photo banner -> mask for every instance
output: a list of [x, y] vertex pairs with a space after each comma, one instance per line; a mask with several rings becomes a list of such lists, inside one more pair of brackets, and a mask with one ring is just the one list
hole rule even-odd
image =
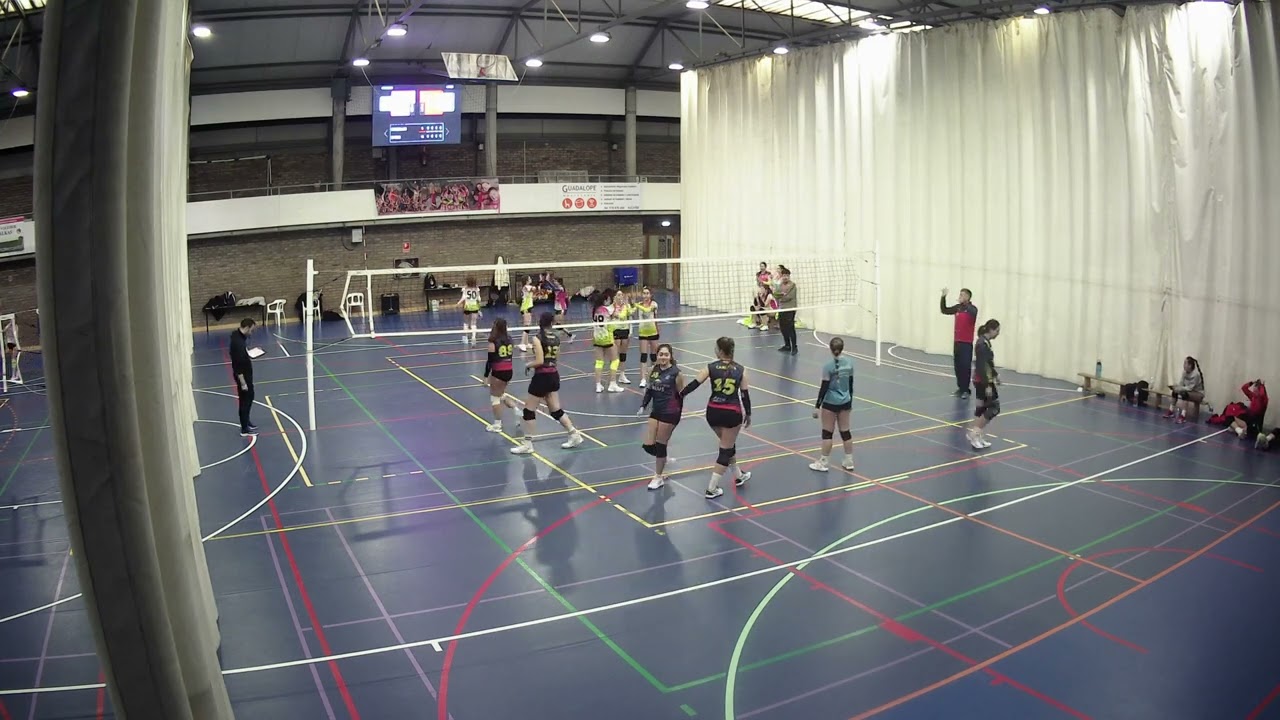
[[33, 254], [35, 249], [34, 223], [24, 217], [0, 218], [0, 257]]
[[618, 211], [634, 212], [642, 210], [642, 183], [568, 183], [561, 185], [560, 210], [565, 211], [578, 211], [599, 212]]
[[498, 179], [494, 178], [473, 180], [415, 180], [380, 183], [375, 187], [375, 200], [379, 216], [392, 215], [489, 211], [496, 212], [500, 210], [500, 195]]

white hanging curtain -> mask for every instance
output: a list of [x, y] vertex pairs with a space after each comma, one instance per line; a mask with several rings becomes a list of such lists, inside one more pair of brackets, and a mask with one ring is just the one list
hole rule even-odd
[[[1273, 242], [1280, 231], [1280, 203], [1274, 202], [1280, 165], [1280, 78], [1270, 3], [1194, 3], [1066, 13], [882, 36], [709, 68], [682, 76], [682, 241], [685, 256], [768, 258], [786, 252], [852, 253], [877, 250], [882, 264], [885, 341], [949, 354], [951, 324], [937, 313], [938, 289], [972, 287], [982, 320], [996, 316], [1004, 325], [997, 356], [1005, 367], [1069, 380], [1101, 359], [1108, 377], [1164, 379], [1177, 374], [1184, 355], [1201, 359], [1211, 400], [1218, 404], [1237, 395], [1240, 382], [1260, 376], [1280, 382], [1280, 333], [1274, 332], [1280, 259]], [[856, 312], [820, 316], [822, 330], [872, 337], [871, 314]]]

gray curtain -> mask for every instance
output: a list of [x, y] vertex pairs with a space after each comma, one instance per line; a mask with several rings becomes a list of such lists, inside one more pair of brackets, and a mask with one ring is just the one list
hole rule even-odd
[[195, 446], [185, 216], [189, 66], [186, 0], [53, 0], [46, 9], [37, 119], [35, 169], [38, 286], [51, 414], [63, 498], [77, 570], [115, 711], [119, 717], [209, 720], [233, 717], [216, 654], [219, 641], [212, 590], [198, 529], [192, 481], [200, 469]]

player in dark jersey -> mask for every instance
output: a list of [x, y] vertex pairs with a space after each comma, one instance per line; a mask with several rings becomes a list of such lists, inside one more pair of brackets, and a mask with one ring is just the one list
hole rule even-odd
[[507, 387], [513, 376], [512, 358], [514, 353], [514, 347], [508, 332], [508, 324], [505, 318], [496, 318], [493, 323], [488, 339], [488, 356], [485, 367], [484, 373], [489, 389], [494, 422], [486, 427], [486, 431], [500, 434], [503, 430], [504, 407], [513, 409], [516, 405], [514, 400], [506, 397]]
[[657, 490], [663, 487], [667, 478], [664, 472], [667, 459], [667, 444], [675, 427], [681, 420], [683, 398], [680, 393], [685, 384], [679, 368], [675, 363], [672, 347], [665, 343], [658, 346], [655, 365], [646, 380], [646, 390], [639, 414], [643, 414], [651, 406], [646, 432], [646, 440], [641, 449], [655, 458], [655, 473], [647, 489]]
[[1001, 411], [997, 387], [1000, 382], [994, 361], [994, 354], [990, 343], [1000, 334], [1000, 323], [994, 319], [990, 319], [979, 328], [977, 342], [975, 346], [975, 361], [973, 376], [977, 398], [974, 423], [966, 433], [967, 438], [974, 449], [983, 449], [991, 447], [991, 443], [985, 439], [983, 432], [985, 428]]
[[532, 372], [533, 376], [530, 382], [522, 416], [524, 436], [516, 447], [511, 449], [512, 454], [530, 454], [534, 453], [533, 440], [537, 408], [545, 403], [551, 417], [559, 422], [569, 434], [568, 440], [562, 444], [562, 448], [572, 448], [582, 444], [584, 438], [561, 408], [558, 396], [560, 378], [557, 364], [560, 347], [560, 341], [553, 329], [556, 317], [551, 313], [543, 313], [539, 319], [539, 329], [533, 340], [534, 361], [526, 366], [526, 374]]
[[735, 485], [741, 487], [751, 478], [751, 472], [743, 472], [735, 463], [736, 440], [742, 428], [751, 427], [751, 404], [745, 368], [733, 360], [735, 347], [734, 339], [721, 336], [716, 342], [718, 360], [699, 372], [698, 376], [681, 390], [680, 397], [686, 397], [702, 383], [709, 380], [711, 384], [711, 396], [707, 404], [706, 417], [708, 423], [719, 439], [719, 452], [705, 496], [710, 500], [723, 495], [723, 489], [719, 487], [722, 476], [732, 468], [738, 470]]

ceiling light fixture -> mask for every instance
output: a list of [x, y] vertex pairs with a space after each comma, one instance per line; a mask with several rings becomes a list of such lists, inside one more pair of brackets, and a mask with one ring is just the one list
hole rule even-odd
[[672, 223], [671, 222], [670, 220], [662, 220], [660, 224], [661, 224], [662, 227], [670, 227]]
[[198, 38], [209, 38], [212, 34], [211, 29], [203, 25], [196, 25], [191, 28], [192, 35]]
[[704, 0], [687, 0], [686, 5], [687, 9], [699, 10], [704, 10], [709, 7], [709, 3]]
[[682, 71], [685, 69], [683, 64], [679, 62], [673, 62], [669, 64], [668, 69], [674, 71]]
[[353, 66], [362, 68], [368, 66], [371, 62], [366, 58], [361, 57], [353, 59], [352, 63]]
[[24, 98], [29, 96], [30, 92], [26, 89], [21, 87], [16, 87], [11, 92], [12, 96], [16, 98]]
[[386, 31], [386, 35], [393, 37], [402, 37], [408, 34], [408, 28], [406, 24], [400, 22], [396, 22], [389, 26]]
[[597, 43], [606, 43], [610, 41], [611, 37], [609, 33], [601, 31], [594, 33], [589, 37], [590, 42]]
[[1051, 13], [1050, 9], [1046, 6], [1039, 6], [1033, 10], [1033, 13], [1039, 15], [1046, 15]]
[[533, 68], [543, 67], [543, 61], [537, 58], [530, 58], [525, 61], [526, 67]]
[[772, 52], [776, 55], [784, 55], [788, 53], [789, 49], [785, 46], [780, 45], [774, 48]]

